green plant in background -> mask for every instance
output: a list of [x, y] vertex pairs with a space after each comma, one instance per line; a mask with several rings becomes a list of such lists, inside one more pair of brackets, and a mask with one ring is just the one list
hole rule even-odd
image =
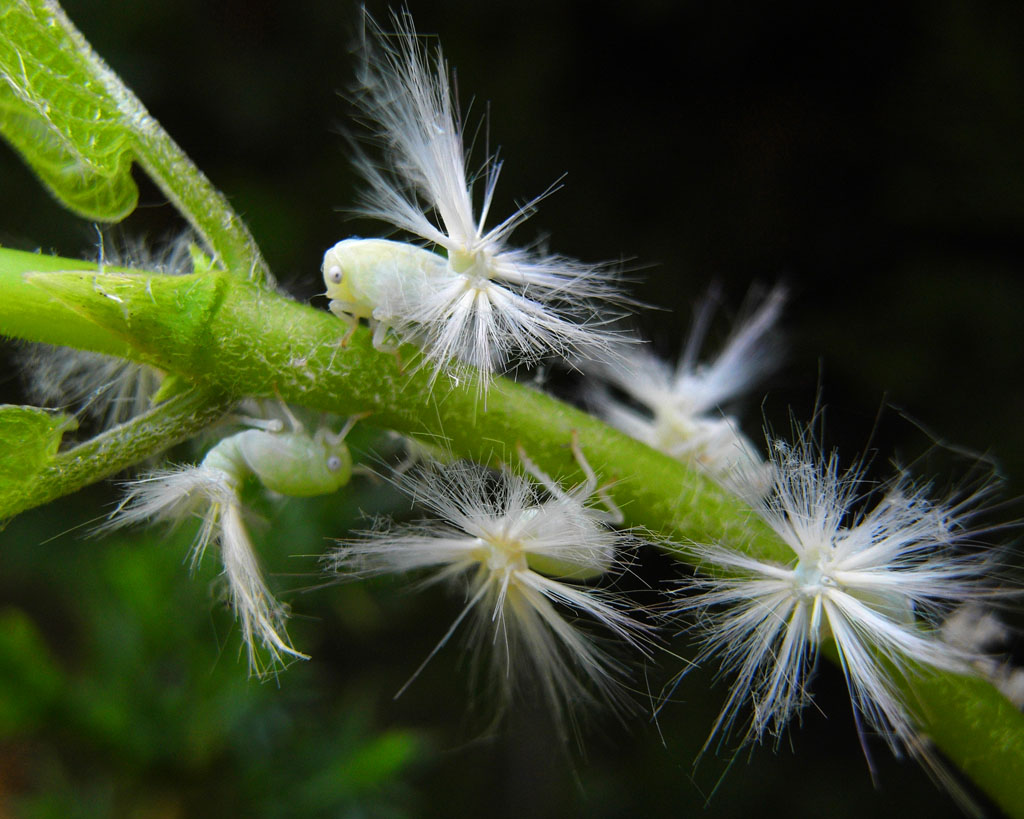
[[[970, 674], [973, 655], [952, 647], [937, 661], [935, 633], [920, 631], [916, 617], [990, 587], [978, 582], [982, 562], [961, 557], [942, 565], [917, 561], [917, 554], [940, 542], [939, 556], [964, 533], [964, 514], [948, 504], [929, 505], [920, 492], [894, 492], [860, 520], [849, 520], [854, 492], [838, 484], [835, 463], [817, 474], [812, 449], [774, 461], [800, 502], [782, 506], [780, 518], [752, 513], [764, 500], [763, 480], [719, 484], [690, 452], [674, 459], [547, 395], [485, 371], [548, 352], [611, 355], [614, 344], [594, 300], [610, 295], [603, 272], [553, 257], [514, 256], [506, 234], [531, 211], [532, 204], [489, 234], [474, 214], [444, 69], [404, 38], [362, 80], [371, 92], [370, 110], [389, 137], [397, 181], [366, 167], [377, 196], [369, 209], [432, 243], [441, 253], [403, 247], [392, 254], [328, 255], [324, 271], [328, 286], [342, 287], [346, 269], [358, 270], [363, 292], [332, 291], [335, 312], [350, 323], [344, 344], [337, 319], [279, 294], [255, 244], [237, 215], [101, 61], [53, 3], [10, 2], [1, 6], [0, 129], [60, 201], [85, 218], [115, 222], [134, 209], [137, 193], [129, 172], [134, 161], [147, 171], [191, 225], [210, 256], [190, 274], [170, 276], [0, 249], [0, 332], [11, 337], [70, 346], [134, 360], [168, 374], [151, 410], [73, 447], [60, 449], [74, 419], [31, 407], [7, 407], [0, 416], [0, 517], [7, 518], [114, 474], [210, 427], [243, 398], [273, 398], [335, 415], [369, 414], [366, 423], [444, 447], [453, 455], [492, 465], [530, 463], [535, 474], [560, 476], [546, 486], [549, 495], [517, 502], [529, 512], [562, 503], [561, 516], [580, 530], [585, 508], [560, 487], [590, 482], [584, 464], [590, 462], [631, 525], [644, 527], [673, 556], [719, 564], [735, 590], [744, 571], [793, 572], [778, 601], [751, 609], [738, 637], [760, 639], [760, 652], [726, 648], [768, 713], [757, 714], [754, 733], [790, 714], [806, 695], [801, 673], [779, 659], [770, 673], [758, 670], [766, 652], [806, 664], [819, 648], [843, 663], [860, 711], [871, 724], [929, 761], [931, 740], [1005, 811], [1024, 816], [1024, 720], [989, 680]], [[311, 811], [387, 781], [415, 753], [416, 741], [402, 732], [362, 741], [359, 728], [338, 724], [351, 741], [330, 765], [304, 782]], [[23, 619], [9, 616], [11, 687], [9, 729], [52, 709], [55, 726], [63, 719], [68, 683]], [[822, 515], [817, 537], [853, 551], [856, 532], [869, 541], [860, 562], [826, 565], [819, 549], [805, 562], [805, 540], [777, 520]], [[562, 643], [540, 640], [544, 651], [571, 650], [579, 639], [557, 615], [535, 608]], [[860, 588], [840, 573], [877, 568], [880, 582], [842, 598], [827, 588], [837, 583]], [[869, 630], [872, 622], [893, 630], [889, 643], [843, 639], [840, 628]], [[417, 107], [391, 115], [387, 104], [418, 83]], [[556, 576], [585, 561], [556, 558], [529, 570]], [[789, 625], [783, 633], [755, 631], [756, 619], [783, 613]], [[716, 385], [721, 395], [689, 418], [709, 413], [736, 385]], [[680, 383], [701, 375], [691, 359], [680, 371]], [[497, 171], [492, 165], [484, 185], [489, 203]], [[443, 231], [423, 215], [425, 208], [439, 212]], [[415, 366], [420, 345], [427, 347], [427, 369]], [[83, 695], [83, 714], [104, 701]], [[718, 358], [724, 362], [744, 344], [732, 343]], [[908, 519], [919, 527], [910, 537], [899, 534]], [[355, 325], [360, 317], [377, 324], [372, 333]], [[266, 687], [255, 695], [264, 703], [277, 693]], [[448, 141], [433, 155], [435, 130]], [[401, 285], [407, 266], [418, 286]], [[586, 651], [576, 651], [577, 665], [591, 663]], [[113, 666], [104, 678], [125, 683]], [[138, 588], [160, 582], [142, 574]], [[606, 367], [624, 367], [625, 353]], [[445, 369], [452, 355], [465, 364]], [[225, 662], [217, 674], [238, 673]], [[911, 592], [899, 591], [909, 573]], [[206, 736], [196, 747], [218, 745]]]

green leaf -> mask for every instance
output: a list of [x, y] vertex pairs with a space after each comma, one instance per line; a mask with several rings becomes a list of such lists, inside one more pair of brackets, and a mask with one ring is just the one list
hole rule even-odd
[[52, 463], [56, 455], [64, 432], [75, 428], [76, 423], [73, 418], [63, 414], [26, 406], [2, 405], [0, 409], [0, 521], [9, 515], [8, 511], [23, 499], [26, 486], [31, 485], [31, 480]]
[[412, 733], [405, 730], [389, 730], [375, 737], [354, 736], [344, 737], [348, 742], [341, 742], [336, 757], [317, 771], [309, 771], [294, 793], [297, 805], [306, 815], [320, 814], [334, 806], [372, 794], [398, 779], [423, 753], [423, 743]]
[[113, 222], [121, 220], [135, 209], [139, 193], [131, 176], [132, 161], [138, 161], [213, 250], [217, 264], [255, 282], [270, 282], [270, 275], [256, 245], [240, 217], [151, 116], [135, 96], [93, 50], [55, 2], [44, 0], [0, 0], [0, 131], [53, 193], [68, 209], [88, 219]]
[[132, 129], [96, 69], [109, 73], [88, 47], [74, 41], [74, 32], [67, 29], [52, 8], [15, 1], [0, 12], [0, 28], [5, 34], [0, 44], [0, 129], [57, 198], [82, 217], [104, 221], [118, 221], [133, 211], [139, 194], [131, 176], [134, 139]]
[[392, 779], [413, 761], [421, 750], [421, 744], [416, 736], [406, 730], [391, 730], [379, 736], [353, 754], [346, 764], [344, 770], [339, 772], [339, 781], [347, 781], [353, 789], [362, 790], [378, 786]]

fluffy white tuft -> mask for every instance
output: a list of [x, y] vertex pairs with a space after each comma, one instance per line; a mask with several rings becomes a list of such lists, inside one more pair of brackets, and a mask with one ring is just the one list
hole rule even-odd
[[[87, 351], [38, 344], [30, 346], [20, 358], [20, 367], [24, 375], [30, 399], [43, 406], [71, 407], [78, 414], [91, 418], [104, 428], [116, 426], [149, 409], [151, 399], [162, 381], [162, 374], [154, 368], [135, 362]], [[190, 249], [194, 240], [191, 234], [187, 233], [155, 248], [150, 248], [140, 240], [126, 241], [114, 252], [106, 256], [101, 248], [100, 266], [136, 269], [169, 275], [179, 275], [190, 272], [192, 268]]]
[[699, 612], [704, 644], [697, 662], [714, 658], [736, 679], [711, 735], [731, 729], [744, 702], [753, 707], [746, 738], [779, 737], [790, 719], [809, 701], [808, 683], [823, 641], [834, 641], [860, 730], [875, 729], [896, 752], [906, 747], [946, 784], [955, 789], [914, 727], [913, 707], [895, 681], [895, 675], [927, 674], [929, 669], [971, 674], [977, 655], [943, 640], [937, 626], [948, 611], [983, 594], [992, 594], [993, 554], [970, 543], [969, 520], [979, 495], [937, 503], [927, 499], [927, 487], [911, 485], [903, 475], [891, 483], [873, 509], [858, 512], [864, 478], [860, 466], [841, 473], [835, 452], [824, 458], [809, 432], [804, 432], [794, 448], [778, 440], [773, 447], [774, 482], [770, 493], [757, 504], [758, 512], [789, 549], [792, 559], [782, 562], [760, 559], [717, 545], [694, 545], [692, 551], [710, 577], [696, 582], [697, 594], [679, 597], [675, 612]]
[[776, 343], [771, 333], [780, 315], [785, 296], [781, 288], [774, 289], [736, 327], [717, 356], [708, 361], [700, 361], [701, 348], [713, 310], [712, 299], [705, 300], [699, 308], [682, 357], [674, 367], [640, 347], [624, 351], [620, 363], [597, 368], [606, 379], [633, 402], [626, 404], [604, 390], [595, 390], [590, 399], [597, 412], [610, 423], [635, 438], [679, 460], [700, 465], [718, 479], [741, 476], [751, 487], [745, 494], [756, 495], [766, 490], [770, 477], [756, 448], [740, 430], [736, 419], [723, 413], [721, 408], [747, 391], [773, 364]]
[[[246, 648], [250, 668], [255, 675], [262, 676], [286, 664], [286, 657], [308, 659], [308, 655], [298, 651], [290, 643], [286, 629], [288, 609], [274, 597], [265, 583], [256, 554], [245, 527], [240, 503], [232, 503], [223, 507], [220, 513], [220, 552], [231, 603], [242, 630], [243, 642]], [[261, 645], [270, 661], [266, 666], [256, 644]]]
[[999, 651], [1005, 650], [1012, 636], [1012, 629], [999, 619], [991, 609], [974, 602], [969, 602], [951, 613], [941, 625], [942, 638], [958, 649], [974, 656], [973, 665], [977, 672], [991, 682], [1018, 708], [1024, 708], [1024, 668], [1014, 665], [1009, 656], [1000, 656]]
[[264, 580], [253, 545], [246, 530], [236, 480], [223, 471], [203, 465], [159, 471], [129, 483], [124, 501], [99, 531], [106, 531], [149, 521], [162, 520], [177, 524], [189, 516], [200, 516], [201, 526], [193, 545], [191, 559], [194, 568], [212, 542], [219, 548], [230, 601], [241, 628], [250, 668], [254, 675], [262, 676], [284, 666], [288, 657], [308, 658], [290, 645], [286, 632], [287, 608], [273, 597]]
[[607, 314], [607, 303], [622, 303], [612, 270], [607, 265], [590, 265], [509, 245], [510, 234], [532, 215], [549, 190], [517, 209], [510, 217], [490, 227], [486, 227], [501, 166], [496, 156], [488, 156], [479, 172], [469, 175], [460, 117], [452, 90], [448, 67], [440, 49], [427, 49], [406, 13], [393, 16], [395, 33], [385, 33], [371, 24], [376, 42], [365, 45], [359, 101], [385, 151], [385, 169], [364, 156], [358, 166], [369, 183], [360, 211], [423, 239], [447, 257], [447, 274], [442, 285], [423, 293], [409, 313], [391, 317], [402, 340], [416, 340], [424, 346], [425, 360], [439, 370], [453, 360], [469, 363], [487, 375], [515, 363], [532, 363], [552, 353], [568, 360], [582, 352], [609, 354], [619, 335], [605, 328], [616, 316]]
[[20, 366], [26, 378], [29, 399], [42, 406], [70, 407], [78, 414], [91, 418], [103, 428], [112, 428], [149, 409], [151, 399], [162, 381], [160, 373], [147, 365], [102, 354], [70, 348], [36, 344], [20, 357]]
[[334, 571], [358, 575], [425, 570], [432, 572], [426, 583], [447, 582], [465, 585], [466, 605], [430, 656], [439, 651], [467, 616], [471, 616], [469, 639], [476, 650], [490, 641], [492, 676], [507, 698], [519, 687], [538, 687], [560, 716], [571, 716], [573, 707], [602, 700], [621, 706], [626, 704], [621, 688], [625, 670], [566, 613], [571, 612], [597, 621], [615, 638], [641, 648], [646, 628], [627, 614], [622, 604], [609, 592], [568, 582], [572, 578], [597, 576], [615, 567], [617, 549], [632, 542], [629, 534], [606, 527], [607, 513], [587, 505], [588, 498], [573, 490], [542, 495], [531, 481], [505, 470], [497, 474], [475, 464], [457, 462], [445, 465], [431, 464], [395, 478], [396, 483], [439, 518], [361, 533], [361, 537], [343, 542], [328, 558]]

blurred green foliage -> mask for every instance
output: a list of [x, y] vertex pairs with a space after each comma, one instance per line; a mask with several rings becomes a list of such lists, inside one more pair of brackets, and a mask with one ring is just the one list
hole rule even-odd
[[428, 753], [423, 734], [405, 727], [382, 725], [377, 716], [378, 693], [357, 684], [328, 691], [316, 669], [301, 665], [288, 670], [286, 685], [248, 680], [230, 613], [217, 597], [216, 571], [209, 565], [190, 578], [184, 560], [192, 533], [183, 529], [168, 540], [154, 532], [89, 543], [57, 531], [54, 540], [22, 550], [35, 539], [29, 532], [49, 527], [29, 514], [13, 522], [5, 534], [0, 588], [7, 605], [0, 616], [0, 753], [4, 809], [17, 816], [378, 816], [407, 815], [409, 799], [402, 780]]

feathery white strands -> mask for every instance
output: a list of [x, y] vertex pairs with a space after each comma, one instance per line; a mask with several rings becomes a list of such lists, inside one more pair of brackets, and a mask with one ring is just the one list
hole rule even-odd
[[804, 431], [794, 447], [777, 440], [773, 446], [774, 482], [770, 493], [757, 504], [757, 510], [792, 551], [793, 561], [784, 565], [715, 545], [698, 544], [688, 547], [710, 577], [696, 582], [696, 595], [680, 596], [675, 612], [700, 612], [703, 646], [697, 661], [719, 659], [724, 673], [734, 673], [736, 678], [711, 736], [731, 728], [745, 700], [753, 707], [746, 738], [759, 740], [767, 733], [779, 737], [790, 719], [810, 699], [807, 685], [823, 641], [833, 639], [861, 731], [869, 726], [881, 733], [896, 753], [904, 746], [934, 770], [938, 770], [925, 741], [914, 731], [913, 705], [901, 694], [893, 674], [920, 675], [936, 670], [970, 674], [972, 655], [943, 641], [937, 627], [944, 613], [984, 593], [994, 593], [992, 553], [971, 546], [968, 523], [979, 494], [938, 504], [927, 499], [927, 487], [915, 486], [900, 475], [870, 511], [858, 511], [864, 479], [860, 466], [841, 472], [835, 452], [824, 458], [810, 431]]
[[577, 622], [568, 620], [563, 611], [593, 619], [614, 637], [642, 650], [648, 629], [627, 614], [622, 603], [610, 592], [577, 583], [602, 576], [619, 565], [618, 551], [635, 544], [629, 532], [615, 530], [607, 524], [620, 519], [617, 507], [608, 512], [594, 506], [594, 497], [601, 497], [594, 474], [579, 455], [588, 480], [565, 491], [521, 454], [524, 465], [541, 486], [505, 469], [497, 473], [472, 463], [427, 464], [393, 480], [439, 519], [363, 532], [359, 538], [345, 541], [328, 557], [331, 567], [342, 574], [362, 575], [423, 570], [433, 571], [425, 583], [449, 582], [466, 585], [466, 605], [420, 669], [449, 639], [467, 617], [471, 617], [469, 639], [476, 651], [490, 641], [492, 677], [507, 698], [520, 686], [537, 686], [559, 716], [571, 716], [573, 707], [601, 700], [624, 706], [621, 686], [626, 671]]
[[[602, 328], [615, 316], [602, 315], [599, 304], [621, 300], [609, 269], [510, 246], [510, 233], [532, 215], [545, 192], [493, 227], [486, 227], [501, 164], [494, 155], [487, 158], [480, 172], [471, 178], [467, 172], [467, 153], [446, 63], [439, 48], [433, 54], [420, 42], [409, 16], [394, 15], [395, 34], [386, 34], [374, 27], [376, 42], [366, 45], [359, 100], [384, 150], [386, 168], [363, 156], [358, 165], [369, 184], [361, 211], [426, 241], [438, 252], [399, 242], [376, 239], [346, 239], [326, 252], [322, 269], [333, 312], [354, 328], [360, 317], [375, 323], [375, 344], [382, 346], [388, 332], [423, 347], [423, 363], [433, 366], [435, 375], [456, 360], [477, 368], [484, 374], [483, 389], [490, 375], [516, 363], [532, 363], [549, 354], [570, 358], [584, 351], [591, 355], [609, 352], [617, 335]], [[483, 189], [479, 215], [475, 212], [473, 186], [481, 176]]]
[[1000, 656], [1000, 650], [1006, 648], [1012, 636], [1012, 629], [998, 618], [993, 611], [978, 603], [969, 602], [952, 612], [942, 623], [941, 633], [944, 640], [954, 646], [973, 655], [973, 664], [978, 674], [991, 682], [1018, 708], [1024, 708], [1024, 668], [1014, 665], [1008, 656]]
[[[163, 378], [162, 373], [150, 366], [112, 356], [64, 347], [37, 344], [30, 346], [20, 358], [20, 366], [26, 380], [27, 392], [34, 402], [44, 406], [71, 407], [78, 414], [92, 419], [104, 428], [113, 427], [149, 409]], [[139, 240], [127, 241], [109, 255], [100, 247], [101, 270], [105, 267], [127, 268], [167, 275], [183, 275], [210, 262], [195, 244], [192, 234], [184, 233], [156, 249]]]
[[[249, 429], [223, 439], [208, 452], [200, 465], [159, 471], [128, 484], [125, 500], [101, 529], [108, 530], [151, 520], [166, 520], [177, 523], [194, 514], [203, 520], [192, 549], [192, 567], [196, 567], [211, 542], [218, 545], [231, 604], [239, 621], [251, 671], [258, 675], [284, 665], [285, 657], [307, 658], [290, 644], [285, 627], [287, 608], [274, 598], [266, 584], [244, 522], [244, 510], [240, 494], [245, 479], [254, 474], [267, 489], [287, 496], [304, 497], [332, 493], [349, 482], [352, 472], [351, 456], [343, 439], [356, 419], [351, 419], [338, 435], [323, 426], [310, 436], [282, 405], [294, 428], [283, 432], [280, 420], [265, 421], [263, 429]], [[260, 646], [270, 662], [265, 667]]]
[[770, 291], [760, 304], [738, 323], [716, 358], [700, 362], [700, 354], [714, 306], [710, 297], [700, 305], [682, 357], [674, 367], [642, 348], [624, 351], [619, 362], [597, 368], [601, 375], [638, 405], [639, 409], [615, 398], [605, 389], [594, 389], [589, 398], [599, 415], [627, 434], [679, 460], [700, 465], [720, 480], [740, 473], [747, 479], [744, 494], [758, 494], [767, 488], [768, 473], [755, 446], [740, 432], [737, 420], [721, 409], [744, 393], [774, 365], [775, 347], [773, 332], [786, 296], [780, 287]]
[[42, 406], [71, 408], [77, 415], [90, 418], [104, 429], [112, 428], [149, 409], [161, 382], [162, 375], [152, 367], [125, 359], [77, 349], [37, 344], [29, 348], [20, 358], [19, 365], [25, 375], [28, 395], [33, 402]]

